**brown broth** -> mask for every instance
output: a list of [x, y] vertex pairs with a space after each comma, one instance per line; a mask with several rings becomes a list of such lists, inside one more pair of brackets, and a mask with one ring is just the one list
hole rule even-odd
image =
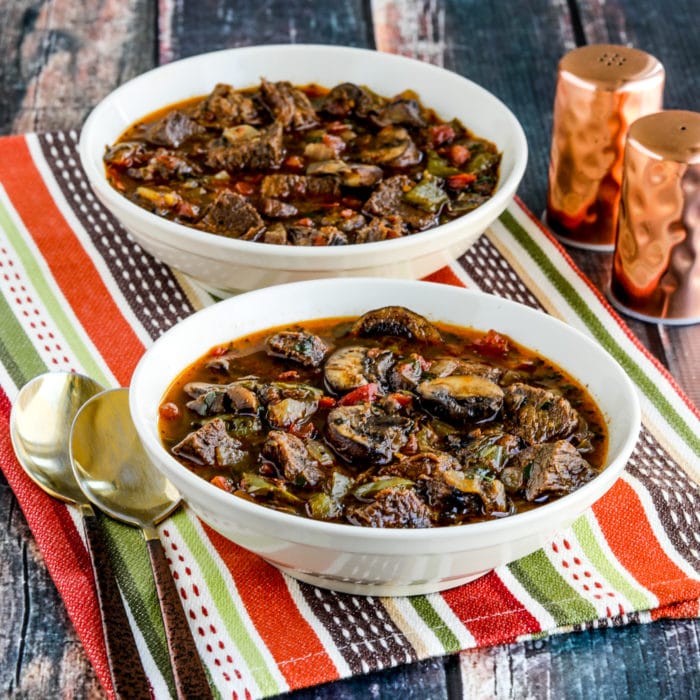
[[[402, 337], [379, 338], [373, 337], [363, 338], [348, 334], [355, 318], [329, 318], [266, 329], [215, 347], [185, 370], [174, 380], [164, 396], [161, 407], [172, 404], [178, 407], [178, 417], [160, 417], [159, 429], [162, 442], [169, 451], [203, 420], [185, 406], [190, 399], [183, 388], [192, 381], [225, 384], [239, 378], [254, 375], [265, 381], [277, 381], [291, 370], [297, 373], [296, 382], [314, 386], [329, 394], [324, 384], [322, 369], [305, 368], [291, 361], [268, 356], [265, 351], [265, 339], [280, 330], [303, 330], [319, 336], [336, 350], [347, 345], [357, 345], [389, 347], [402, 357], [416, 351], [427, 360], [452, 356], [494, 365], [507, 372], [521, 373], [526, 383], [561, 393], [586, 421], [591, 433], [592, 450], [584, 455], [586, 459], [598, 472], [604, 467], [608, 446], [606, 423], [596, 403], [580, 383], [548, 360], [508, 339], [509, 349], [506, 355], [494, 357], [483, 353], [476, 345], [486, 334], [478, 330], [439, 323], [432, 324], [441, 332], [445, 342], [437, 345], [421, 344]], [[251, 457], [233, 469], [203, 466], [178, 458], [180, 462], [194, 473], [207, 480], [223, 477], [237, 481], [243, 472], [256, 472], [264, 462], [259, 456], [259, 449], [267, 431], [263, 429], [260, 434], [245, 442]], [[290, 485], [289, 489], [303, 502], [297, 507], [255, 499], [235, 488], [229, 490], [247, 499], [301, 515], [307, 515], [304, 504], [309, 498], [311, 490]], [[310, 418], [317, 439], [322, 441], [329, 407], [322, 407]], [[337, 457], [333, 469], [354, 478], [367, 466], [354, 466]], [[235, 356], [227, 373], [207, 367], [207, 362], [222, 356]], [[518, 496], [512, 496], [514, 512], [523, 512], [539, 505]], [[486, 520], [495, 516], [471, 515], [464, 522]]]

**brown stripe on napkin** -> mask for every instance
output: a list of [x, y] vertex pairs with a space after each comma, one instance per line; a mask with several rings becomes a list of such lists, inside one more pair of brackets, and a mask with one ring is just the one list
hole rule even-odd
[[459, 259], [460, 263], [470, 277], [475, 280], [482, 291], [518, 302], [539, 310], [543, 310], [535, 295], [528, 289], [510, 264], [486, 236], [482, 235]]
[[151, 337], [155, 339], [178, 321], [195, 311], [173, 274], [167, 266], [157, 261], [137, 244], [110, 213], [94, 196], [83, 170], [80, 166], [77, 148], [77, 133], [70, 131], [39, 135], [39, 142], [45, 159], [63, 195], [104, 261], [118, 287], [135, 315]]
[[396, 627], [384, 608], [377, 599], [370, 597], [340, 595], [328, 590], [320, 589], [308, 584], [300, 584], [301, 591], [308, 605], [331, 636], [334, 642], [353, 674], [364, 673], [371, 669], [390, 667], [418, 660], [416, 651], [398, 627]]
[[642, 483], [649, 493], [660, 522], [666, 535], [678, 552], [700, 573], [700, 541], [698, 536], [700, 519], [700, 488], [670, 456], [643, 425], [639, 438], [626, 469], [628, 473], [636, 478]]

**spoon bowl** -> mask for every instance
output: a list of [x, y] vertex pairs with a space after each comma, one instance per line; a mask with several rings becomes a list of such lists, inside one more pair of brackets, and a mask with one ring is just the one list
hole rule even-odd
[[36, 484], [50, 495], [76, 506], [82, 517], [97, 590], [103, 632], [112, 682], [116, 698], [150, 699], [150, 688], [131, 630], [97, 517], [76, 479], [71, 466], [69, 439], [72, 422], [83, 404], [103, 391], [103, 387], [93, 379], [77, 373], [50, 372], [35, 377], [21, 389], [12, 407], [10, 423], [11, 441], [19, 462], [26, 473]]
[[194, 641], [155, 525], [176, 510], [181, 501], [178, 491], [154, 466], [144, 451], [132, 421], [129, 406], [128, 389], [114, 389], [95, 395], [82, 406], [73, 422], [70, 440], [71, 461], [76, 479], [90, 500], [115, 519], [140, 528], [144, 534], [160, 603], [178, 698], [211, 698], [211, 690]]

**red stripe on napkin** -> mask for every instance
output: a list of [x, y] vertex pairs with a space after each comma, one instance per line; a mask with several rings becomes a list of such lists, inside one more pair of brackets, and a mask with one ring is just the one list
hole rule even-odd
[[235, 583], [249, 616], [278, 665], [290, 688], [296, 688], [337, 679], [338, 671], [314, 630], [303, 616], [292, 598], [280, 572], [257, 556], [226, 539], [202, 522], [207, 535], [226, 565]]
[[122, 386], [128, 385], [134, 368], [145, 348], [116, 304], [90, 258], [55, 204], [51, 194], [33, 161], [25, 137], [17, 136], [0, 139], [0, 178], [17, 212], [32, 235], [33, 239], [80, 322]]
[[593, 505], [593, 511], [608, 544], [618, 560], [639, 583], [656, 595], [661, 606], [700, 598], [700, 581], [689, 579], [683, 571], [671, 560], [659, 542], [637, 493], [624, 479], [618, 479], [610, 490], [603, 498]]
[[500, 644], [516, 640], [518, 636], [540, 632], [541, 628], [535, 617], [525, 610], [522, 604], [506, 587], [497, 575], [492, 572], [466, 585], [445, 591], [440, 594], [475, 639], [477, 646]]
[[10, 403], [6, 394], [0, 388], [0, 466], [24, 513], [51, 576], [64, 602], [71, 620], [101, 683], [110, 697], [114, 696], [108, 664], [91, 564], [85, 547], [66, 508], [63, 503], [47, 495], [25, 473], [15, 457], [9, 431]]
[[460, 287], [464, 287], [466, 286], [458, 276], [453, 271], [448, 265], [438, 270], [423, 278], [423, 281], [427, 281], [451, 285]]

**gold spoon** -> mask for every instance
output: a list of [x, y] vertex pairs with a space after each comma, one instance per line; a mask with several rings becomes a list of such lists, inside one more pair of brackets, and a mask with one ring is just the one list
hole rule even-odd
[[172, 513], [180, 504], [180, 494], [152, 464], [142, 447], [131, 418], [128, 403], [128, 389], [107, 390], [89, 399], [76, 414], [71, 433], [70, 450], [74, 473], [84, 493], [102, 510], [114, 518], [142, 529], [146, 542], [160, 602], [178, 698], [211, 698], [211, 691], [158, 535], [156, 524]]
[[34, 482], [50, 495], [76, 506], [82, 516], [97, 589], [102, 625], [111, 676], [117, 698], [151, 698], [150, 686], [142, 666], [95, 512], [74, 477], [69, 452], [69, 435], [72, 422], [81, 405], [104, 389], [97, 382], [83, 375], [63, 372], [50, 372], [34, 378], [21, 389], [11, 410], [10, 429], [13, 448], [23, 469]]

